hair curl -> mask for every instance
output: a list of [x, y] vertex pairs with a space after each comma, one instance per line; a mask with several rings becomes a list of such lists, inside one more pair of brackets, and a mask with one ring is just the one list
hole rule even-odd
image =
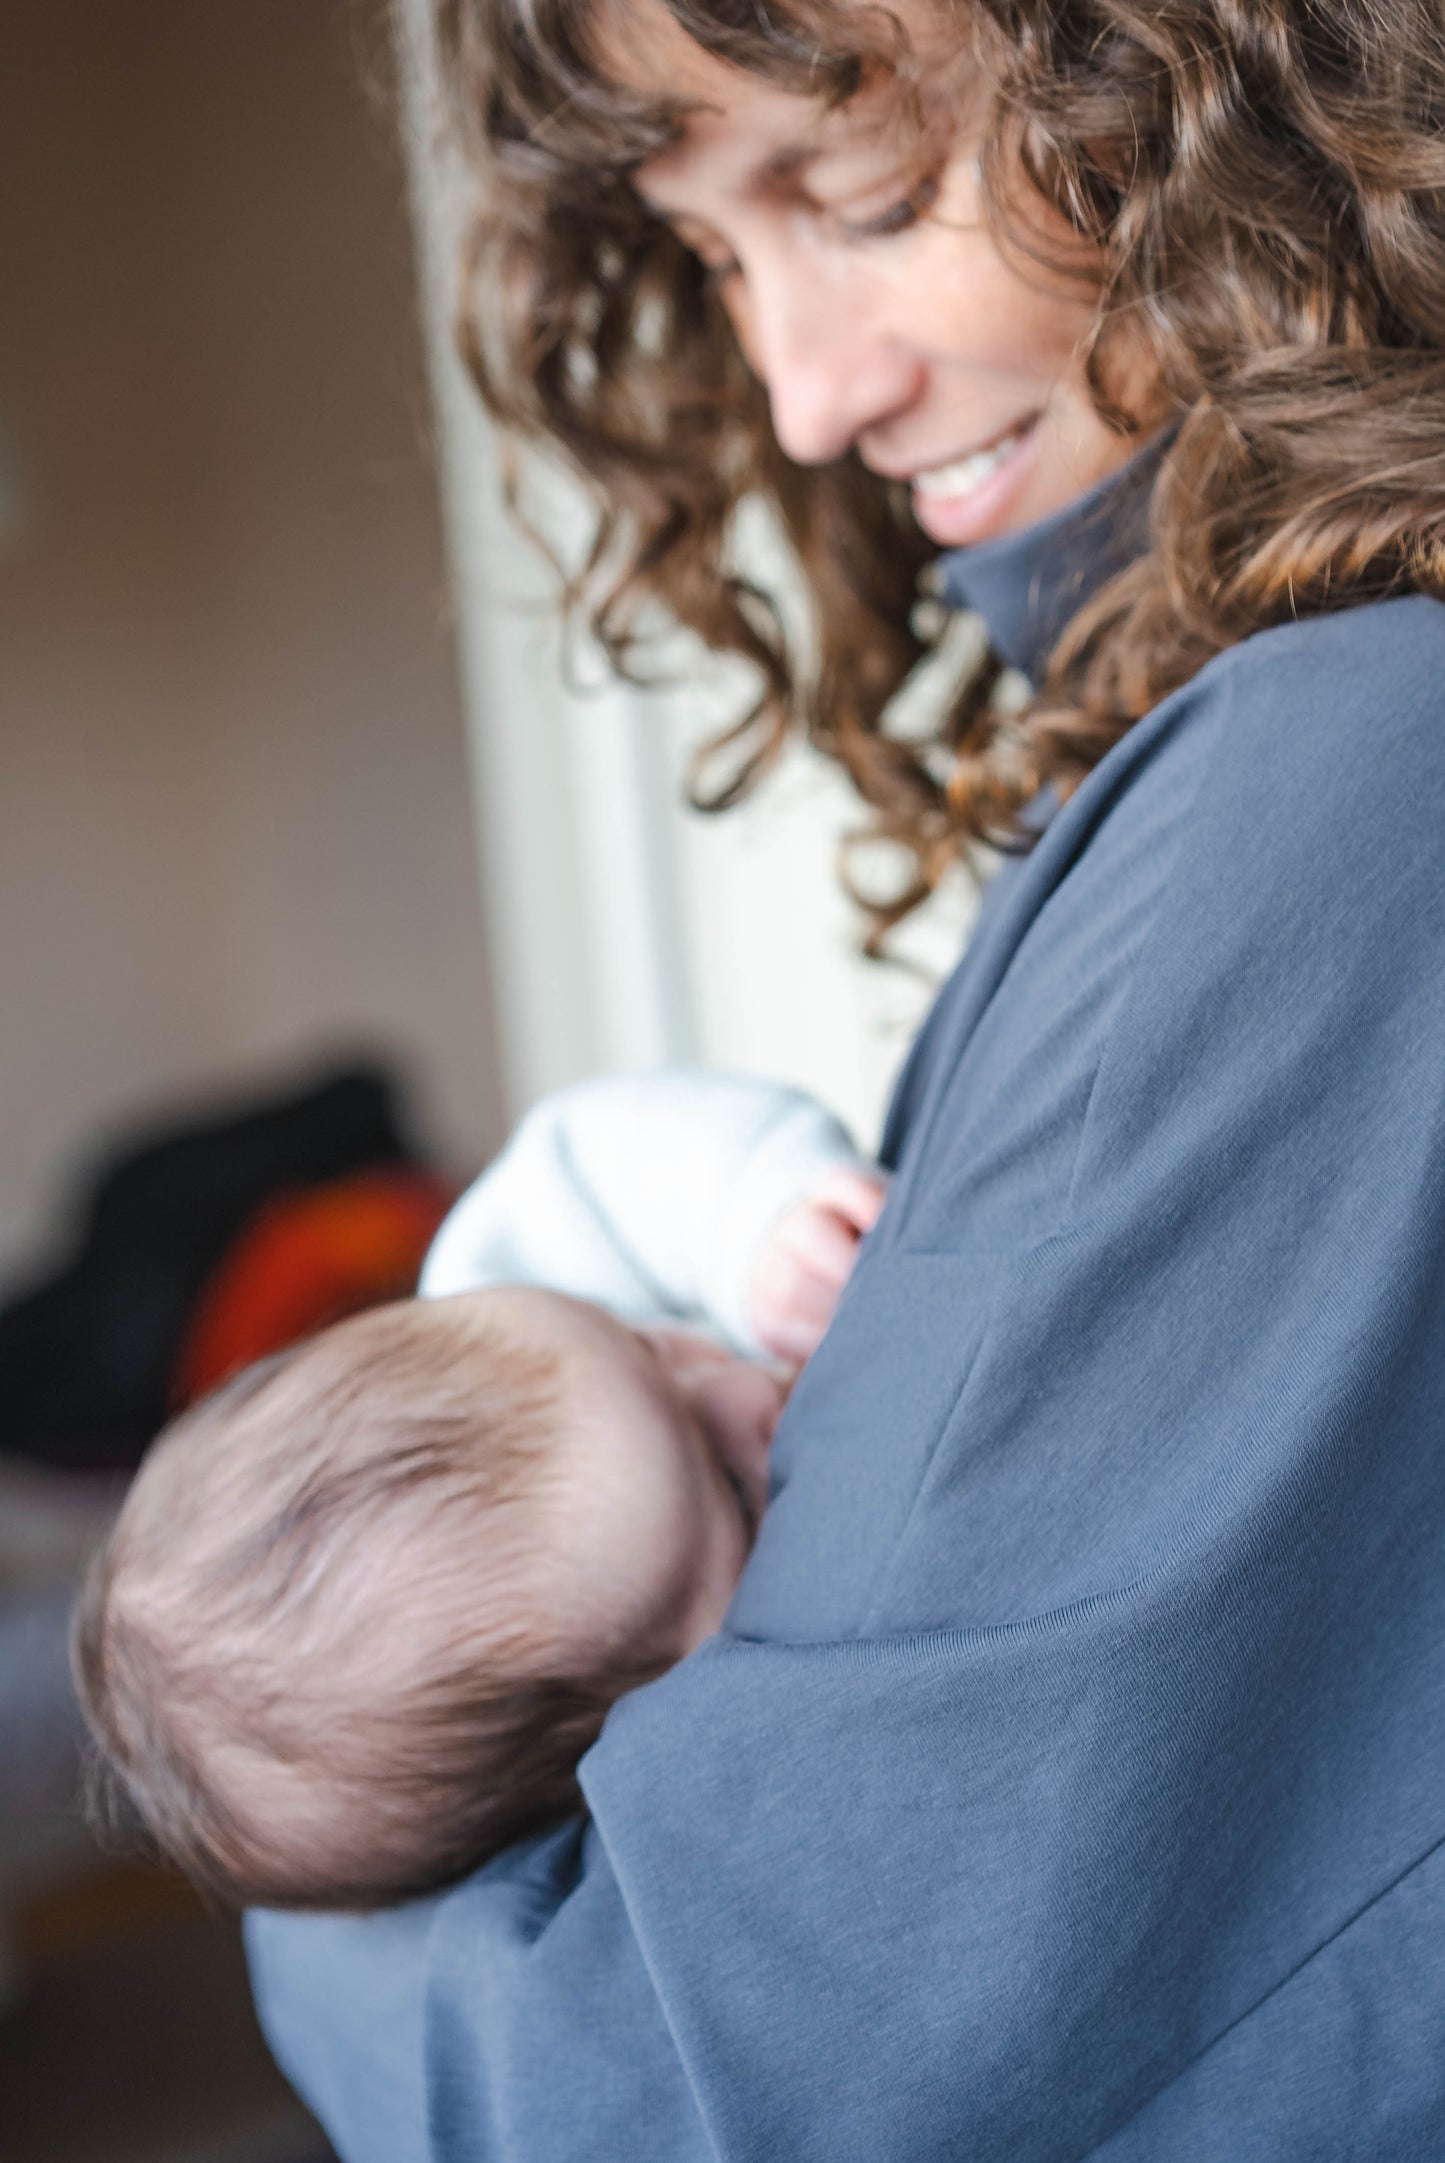
[[[720, 303], [699, 265], [629, 187], [630, 169], [671, 138], [671, 116], [608, 83], [587, 47], [588, 11], [571, 0], [435, 0], [444, 79], [480, 183], [465, 259], [460, 344], [484, 399], [507, 432], [557, 446], [588, 484], [601, 513], [594, 549], [568, 587], [616, 669], [634, 670], [648, 600], [761, 675], [757, 704], [708, 751], [731, 755], [725, 777], [695, 791], [709, 808], [733, 802], [798, 729], [845, 768], [875, 816], [869, 832], [904, 844], [913, 872], [873, 913], [872, 949], [977, 840], [1023, 847], [1022, 807], [1044, 781], [1066, 795], [1139, 717], [1224, 648], [1280, 620], [1414, 590], [1445, 598], [1445, 21], [1435, 0], [973, 0], [939, 11], [977, 122], [985, 203], [1000, 244], [1038, 259], [1029, 195], [1056, 210], [1097, 262], [1098, 306], [1084, 359], [1099, 411], [1125, 433], [1139, 424], [1108, 393], [1120, 352], [1143, 341], [1160, 413], [1178, 416], [1177, 434], [1153, 491], [1150, 550], [1079, 610], [1023, 713], [999, 715], [992, 658], [957, 691], [929, 741], [889, 731], [889, 704], [925, 651], [909, 626], [918, 572], [934, 552], [912, 521], [905, 492], [867, 472], [854, 456], [806, 470], [784, 457]], [[809, 0], [663, 0], [674, 20], [708, 52], [781, 86], [840, 103], [880, 61], [909, 94], [915, 55], [889, 11]], [[810, 658], [795, 650], [776, 607], [732, 562], [732, 521], [749, 495], [771, 503], [802, 567], [814, 612]]]

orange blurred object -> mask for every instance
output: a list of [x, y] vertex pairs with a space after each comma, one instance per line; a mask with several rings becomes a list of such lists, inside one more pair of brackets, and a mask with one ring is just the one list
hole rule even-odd
[[414, 1292], [423, 1257], [457, 1192], [455, 1186], [416, 1168], [387, 1166], [271, 1198], [245, 1223], [202, 1289], [183, 1340], [173, 1379], [173, 1405], [179, 1410], [255, 1360], [290, 1345], [348, 1314]]

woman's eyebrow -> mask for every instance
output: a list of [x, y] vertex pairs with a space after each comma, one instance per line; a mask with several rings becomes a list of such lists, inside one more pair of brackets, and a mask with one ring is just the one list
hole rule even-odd
[[[745, 195], [757, 195], [782, 182], [793, 179], [827, 154], [827, 146], [819, 143], [794, 143], [780, 147], [739, 177], [739, 192]], [[642, 184], [634, 173], [634, 185], [653, 210], [665, 217], [693, 215], [684, 204], [669, 204], [665, 182], [661, 188]]]

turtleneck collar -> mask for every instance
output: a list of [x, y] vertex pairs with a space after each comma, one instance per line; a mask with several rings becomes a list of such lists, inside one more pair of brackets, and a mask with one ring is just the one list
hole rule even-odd
[[1147, 543], [1149, 498], [1171, 431], [1149, 443], [1126, 464], [1059, 512], [1018, 533], [941, 554], [933, 564], [930, 588], [947, 607], [973, 611], [983, 618], [995, 653], [1032, 680], [1038, 681], [1055, 640], [1074, 613], [1113, 575], [1142, 553]]

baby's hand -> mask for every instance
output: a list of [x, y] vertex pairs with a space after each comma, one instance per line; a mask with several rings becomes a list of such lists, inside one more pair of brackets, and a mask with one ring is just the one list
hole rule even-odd
[[749, 1320], [766, 1352], [796, 1368], [807, 1360], [825, 1333], [855, 1262], [861, 1237], [875, 1224], [887, 1192], [884, 1175], [847, 1167], [826, 1175], [802, 1202], [790, 1209], [773, 1228], [756, 1259], [748, 1289]]

